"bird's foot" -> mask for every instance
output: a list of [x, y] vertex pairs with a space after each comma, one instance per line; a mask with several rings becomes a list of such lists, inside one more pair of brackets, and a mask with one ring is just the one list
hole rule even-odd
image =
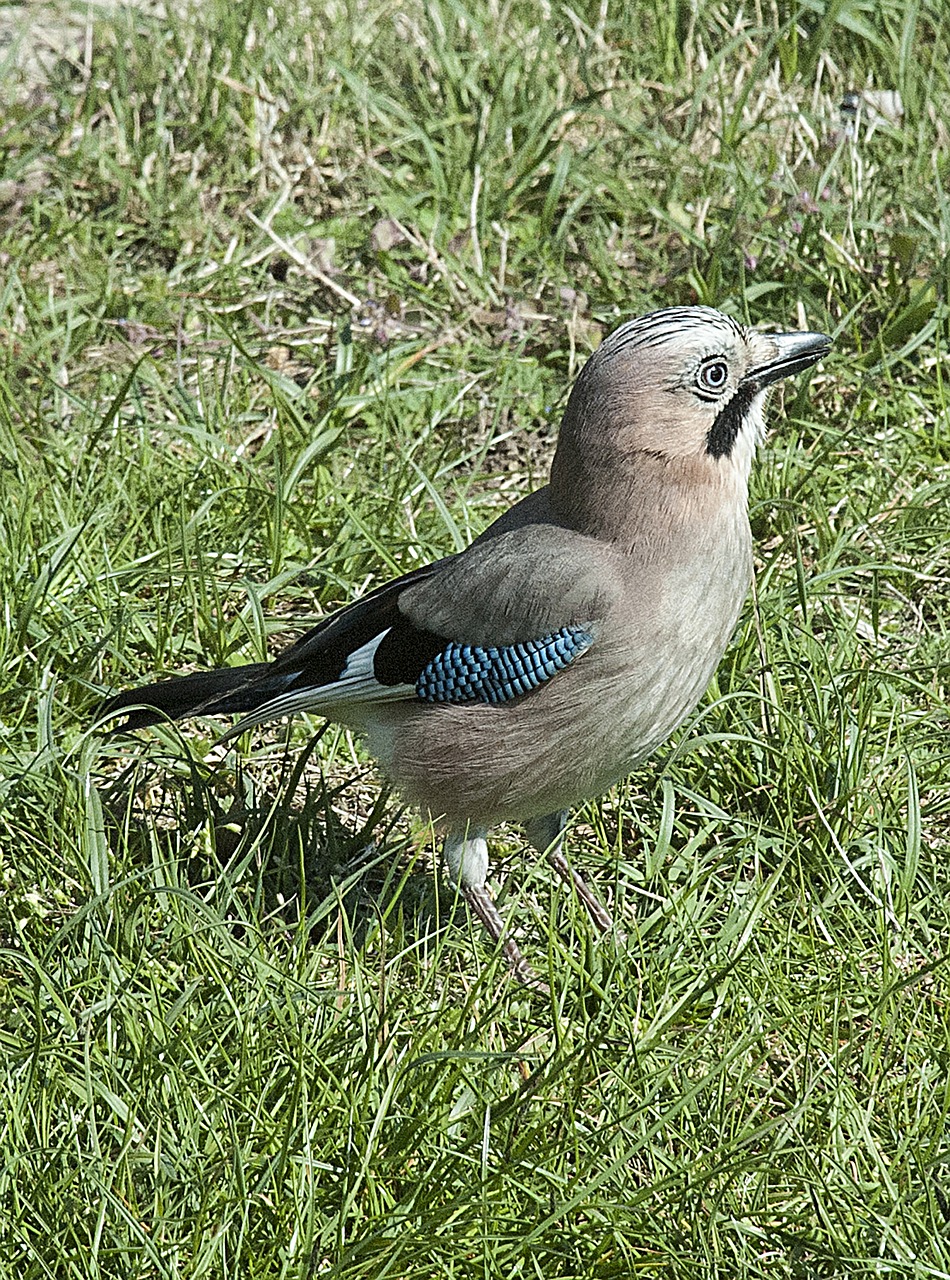
[[571, 867], [561, 847], [556, 847], [547, 854], [549, 863], [565, 883], [574, 890], [583, 903], [595, 925], [604, 932], [610, 930], [613, 925], [612, 915], [597, 898], [581, 874]]
[[551, 994], [549, 986], [543, 981], [523, 955], [515, 940], [507, 933], [500, 913], [484, 886], [476, 887], [463, 887], [462, 892], [467, 902], [496, 942], [501, 945], [507, 962], [515, 978], [524, 986], [545, 995]]
[[569, 813], [563, 810], [531, 819], [523, 824], [529, 841], [538, 852], [546, 855], [548, 862], [565, 884], [574, 890], [584, 905], [595, 925], [602, 931], [610, 930], [613, 925], [612, 916], [594, 894], [581, 874], [571, 867], [564, 853], [564, 833]]

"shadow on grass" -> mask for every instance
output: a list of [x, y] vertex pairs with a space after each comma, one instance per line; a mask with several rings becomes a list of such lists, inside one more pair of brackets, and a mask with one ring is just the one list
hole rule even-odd
[[403, 947], [430, 942], [450, 924], [465, 920], [465, 909], [454, 892], [434, 875], [430, 849], [407, 831], [403, 811], [368, 771], [348, 773], [342, 781], [331, 783], [312, 761], [320, 733], [298, 754], [283, 753], [278, 768], [250, 771], [227, 760], [198, 760], [191, 743], [173, 731], [175, 749], [143, 752], [99, 785], [113, 860], [135, 874], [164, 877], [199, 896], [225, 919], [238, 939], [253, 931], [296, 933], [303, 924], [314, 944], [343, 937], [362, 950], [382, 931], [397, 930]]

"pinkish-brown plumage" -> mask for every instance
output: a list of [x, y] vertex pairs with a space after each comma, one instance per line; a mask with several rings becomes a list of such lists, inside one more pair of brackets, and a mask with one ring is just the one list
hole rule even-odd
[[[709, 308], [660, 311], [620, 327], [587, 362], [569, 398], [548, 485], [520, 501], [464, 551], [378, 589], [320, 624], [272, 663], [190, 676], [122, 694], [106, 706], [107, 715], [125, 712], [131, 728], [168, 716], [244, 712], [236, 730], [297, 711], [311, 711], [356, 727], [404, 797], [444, 823], [449, 874], [497, 939], [503, 925], [486, 889], [488, 827], [506, 818], [524, 822], [531, 840], [578, 889], [599, 924], [608, 917], [564, 861], [561, 834], [566, 808], [605, 790], [653, 752], [696, 706], [729, 640], [750, 583], [752, 558], [746, 491], [769, 384], [811, 365], [828, 351], [829, 339], [814, 333], [771, 335], [752, 330]], [[531, 973], [512, 941], [505, 948], [519, 977]]]

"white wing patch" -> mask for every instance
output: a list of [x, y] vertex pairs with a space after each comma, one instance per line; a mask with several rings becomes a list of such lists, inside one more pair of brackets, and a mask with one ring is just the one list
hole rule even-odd
[[[323, 685], [299, 688], [274, 697], [235, 724], [223, 737], [224, 741], [262, 723], [301, 712], [313, 711], [319, 713], [331, 708], [337, 713], [349, 706], [372, 702], [376, 703], [408, 699], [416, 696], [416, 688], [414, 684], [382, 685], [376, 680], [373, 663], [376, 650], [391, 628], [387, 628], [365, 644], [351, 653], [338, 679]], [[345, 714], [339, 718], [346, 721]]]

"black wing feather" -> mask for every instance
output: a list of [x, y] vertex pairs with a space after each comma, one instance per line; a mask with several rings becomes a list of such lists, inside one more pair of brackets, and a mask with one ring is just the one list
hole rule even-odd
[[[351, 653], [390, 627], [399, 638], [387, 647], [391, 659], [388, 683], [399, 683], [408, 654], [418, 647], [414, 628], [399, 612], [398, 601], [403, 589], [430, 576], [445, 564], [449, 557], [417, 569], [379, 587], [318, 623], [273, 661], [200, 672], [125, 691], [107, 700], [100, 709], [100, 718], [110, 718], [123, 713], [128, 717], [120, 727], [124, 732], [164, 721], [197, 715], [250, 714], [271, 699], [299, 688], [317, 688], [338, 679]], [[418, 663], [418, 670], [445, 641], [425, 634], [422, 644], [427, 656]]]

